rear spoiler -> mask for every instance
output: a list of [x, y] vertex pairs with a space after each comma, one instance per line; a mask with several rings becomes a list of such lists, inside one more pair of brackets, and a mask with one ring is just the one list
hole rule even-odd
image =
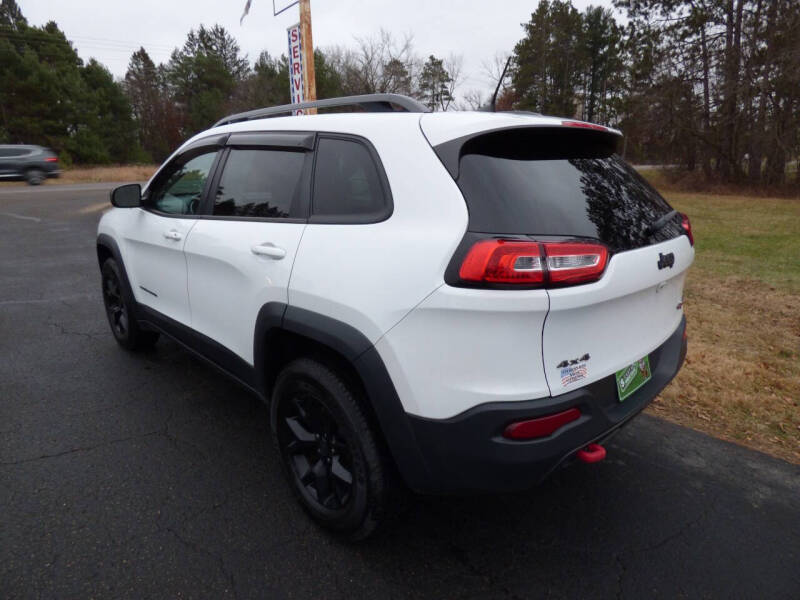
[[619, 130], [589, 123], [564, 120], [561, 125], [546, 124], [508, 127], [478, 132], [445, 142], [433, 147], [438, 157], [455, 181], [458, 179], [460, 159], [462, 155], [469, 153], [482, 153], [500, 156], [507, 154], [517, 156], [523, 154], [532, 159], [596, 157], [609, 156], [616, 151], [623, 134]]

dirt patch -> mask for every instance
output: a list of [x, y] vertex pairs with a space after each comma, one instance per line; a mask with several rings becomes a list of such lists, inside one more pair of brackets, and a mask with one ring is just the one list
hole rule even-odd
[[734, 277], [720, 278], [696, 264], [690, 272], [685, 293], [689, 340], [687, 360], [681, 372], [648, 409], [652, 413], [672, 421], [800, 464], [800, 296], [776, 289], [758, 281]]

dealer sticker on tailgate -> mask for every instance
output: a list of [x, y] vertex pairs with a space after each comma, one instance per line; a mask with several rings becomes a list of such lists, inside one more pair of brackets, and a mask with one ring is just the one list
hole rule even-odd
[[649, 363], [649, 358], [647, 356], [620, 370], [615, 374], [619, 398], [619, 401], [622, 402], [651, 379], [652, 375]]

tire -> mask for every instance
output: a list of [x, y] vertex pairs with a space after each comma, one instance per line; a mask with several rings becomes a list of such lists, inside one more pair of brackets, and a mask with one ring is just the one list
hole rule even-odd
[[101, 268], [102, 293], [107, 317], [113, 334], [118, 344], [127, 350], [136, 351], [152, 348], [159, 338], [159, 333], [143, 330], [133, 315], [134, 300], [131, 292], [126, 285], [116, 261], [112, 258], [107, 258]]
[[28, 184], [34, 186], [39, 185], [44, 182], [45, 178], [45, 174], [42, 170], [38, 169], [30, 169], [25, 173], [25, 177]]
[[339, 374], [324, 364], [308, 358], [300, 358], [287, 365], [278, 376], [272, 396], [272, 431], [274, 444], [279, 453], [283, 470], [295, 495], [305, 510], [319, 525], [348, 540], [363, 540], [373, 532], [383, 517], [387, 501], [387, 472], [379, 448], [378, 439], [352, 389]]

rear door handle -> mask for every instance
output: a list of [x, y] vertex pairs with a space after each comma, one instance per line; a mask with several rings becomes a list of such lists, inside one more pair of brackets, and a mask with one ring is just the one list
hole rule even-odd
[[176, 230], [173, 229], [166, 232], [164, 232], [164, 238], [176, 241], [178, 241], [182, 239], [182, 234]]
[[251, 246], [252, 253], [257, 255], [264, 256], [279, 260], [285, 257], [286, 253], [285, 249], [278, 247], [271, 243], [265, 243], [263, 244]]

